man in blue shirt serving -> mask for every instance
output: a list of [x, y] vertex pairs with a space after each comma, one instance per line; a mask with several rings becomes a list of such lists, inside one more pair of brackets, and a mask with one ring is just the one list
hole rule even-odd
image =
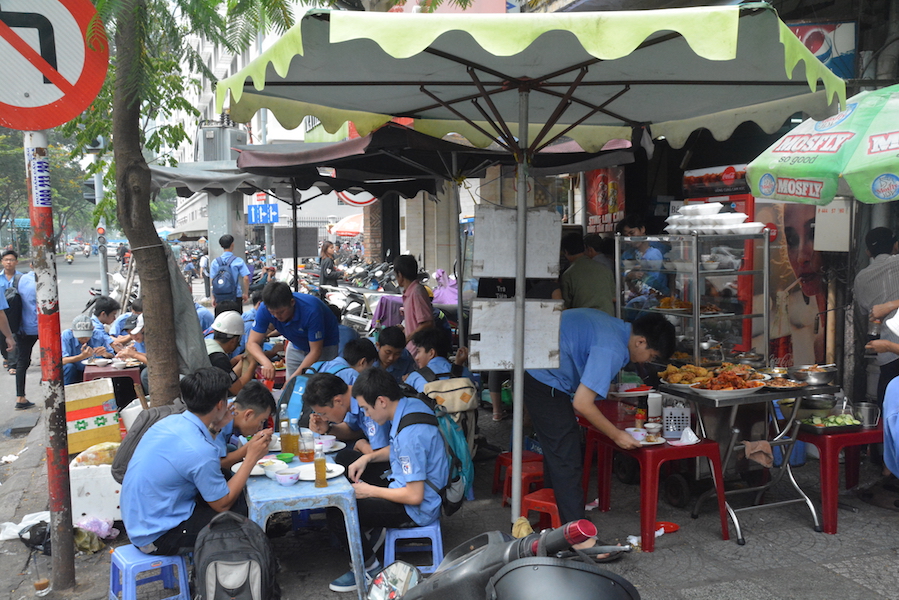
[[574, 411], [585, 418], [597, 429], [624, 449], [640, 448], [640, 443], [610, 422], [594, 403], [599, 398], [606, 398], [612, 381], [629, 362], [642, 363], [654, 360], [666, 361], [675, 348], [675, 327], [660, 314], [650, 314], [630, 324], [593, 309], [571, 309], [562, 312], [560, 326], [560, 367], [555, 369], [528, 370], [525, 374], [524, 401], [544, 453], [544, 467], [551, 481], [562, 523], [584, 518], [580, 433]]
[[214, 438], [232, 418], [226, 397], [230, 380], [221, 370], [209, 367], [186, 376], [180, 382], [182, 397], [187, 407], [185, 412], [168, 416], [156, 423], [146, 431], [129, 462], [124, 478], [121, 494], [122, 517], [131, 542], [143, 552], [158, 555], [175, 555], [183, 548], [194, 548], [198, 532], [218, 513], [230, 510], [246, 515], [248, 511], [243, 496], [243, 489], [253, 467], [268, 451], [271, 435], [269, 430], [258, 433], [247, 443], [245, 459], [233, 477], [227, 482], [221, 470], [219, 451]]
[[275, 369], [270, 359], [265, 354], [262, 347], [270, 325], [274, 325], [275, 329], [289, 341], [291, 345], [286, 354], [287, 380], [301, 373], [308, 367], [321, 360], [330, 360], [337, 357], [339, 338], [337, 320], [324, 302], [310, 295], [292, 292], [285, 282], [271, 282], [263, 291], [263, 302], [258, 308], [255, 322], [247, 342], [247, 350], [261, 366], [263, 379], [275, 379]]
[[[433, 415], [433, 411], [418, 399], [404, 397], [394, 378], [383, 369], [372, 367], [363, 372], [355, 382], [352, 393], [365, 414], [381, 426], [390, 425], [390, 445], [371, 453], [363, 455], [347, 469], [348, 478], [353, 482], [361, 528], [394, 528], [408, 525], [419, 526], [429, 525], [439, 518], [441, 503], [440, 495], [426, 481], [440, 490], [446, 483], [450, 471], [443, 440], [436, 427], [425, 424], [412, 424], [398, 431], [398, 426], [403, 416], [409, 413], [425, 413]], [[370, 462], [387, 462], [391, 463], [392, 479], [385, 488], [360, 481], [360, 477]], [[329, 508], [327, 513], [329, 529], [347, 550], [345, 521], [339, 509]], [[371, 539], [361, 535], [366, 572], [371, 575], [380, 568]], [[330, 583], [330, 590], [338, 592], [349, 592], [357, 590], [353, 571], [349, 572]]]

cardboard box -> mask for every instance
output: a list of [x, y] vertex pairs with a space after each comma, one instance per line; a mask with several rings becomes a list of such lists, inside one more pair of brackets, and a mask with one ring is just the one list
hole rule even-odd
[[111, 474], [111, 465], [70, 467], [70, 482], [73, 523], [77, 521], [84, 516], [90, 516], [104, 519], [121, 520], [120, 498], [121, 486], [113, 478]]
[[121, 436], [119, 428], [117, 407], [111, 379], [98, 379], [91, 381], [65, 386], [68, 445], [69, 454], [76, 454], [93, 445], [102, 442], [121, 442]]

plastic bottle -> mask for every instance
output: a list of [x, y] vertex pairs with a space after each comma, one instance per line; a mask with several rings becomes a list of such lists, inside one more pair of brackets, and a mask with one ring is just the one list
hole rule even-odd
[[315, 480], [314, 487], [319, 488], [323, 488], [328, 486], [327, 481], [327, 467], [323, 445], [320, 441], [315, 442], [314, 462]]
[[292, 453], [295, 455], [299, 455], [299, 436], [300, 434], [298, 422], [297, 418], [291, 418], [289, 421], [289, 425], [286, 431], [282, 432], [281, 437], [281, 448], [282, 452]]
[[287, 408], [287, 404], [285, 403], [280, 405], [277, 422], [277, 431], [280, 437], [282, 446], [282, 451], [286, 451], [284, 447], [285, 440], [282, 437], [289, 433], [289, 420]]

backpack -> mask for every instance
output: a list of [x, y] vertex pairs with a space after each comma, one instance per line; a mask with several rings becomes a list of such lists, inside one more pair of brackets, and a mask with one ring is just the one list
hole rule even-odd
[[230, 511], [226, 511], [217, 515], [199, 532], [194, 549], [194, 600], [280, 600], [281, 592], [276, 579], [277, 563], [271, 544], [262, 528], [246, 517]]
[[[308, 427], [308, 422], [311, 410], [305, 407], [302, 399], [306, 384], [309, 380], [309, 376], [318, 373], [326, 361], [320, 361], [307, 368], [304, 374], [296, 376], [291, 380], [292, 384], [288, 384], [282, 391], [281, 398], [288, 398], [288, 415], [290, 419], [297, 418], [300, 427]], [[324, 371], [324, 372], [336, 374], [351, 367], [345, 365]]]
[[407, 413], [401, 418], [397, 428], [397, 435], [407, 426], [415, 424], [423, 424], [436, 426], [441, 435], [449, 461], [448, 481], [440, 488], [426, 478], [425, 483], [440, 495], [443, 512], [446, 516], [450, 516], [460, 509], [463, 501], [470, 491], [473, 484], [474, 474], [474, 468], [467, 440], [459, 424], [447, 413], [440, 408], [436, 408], [435, 414], [419, 413]]
[[435, 374], [429, 367], [424, 367], [415, 371], [425, 379], [424, 392], [414, 394], [434, 410], [439, 407], [451, 417], [462, 429], [467, 441], [470, 455], [475, 456], [477, 449], [477, 387], [469, 378], [456, 376], [462, 372], [460, 367], [453, 365], [453, 370], [449, 373]]
[[187, 408], [181, 399], [177, 398], [173, 404], [149, 408], [140, 412], [122, 440], [111, 467], [111, 473], [116, 482], [123, 483], [128, 464], [142, 437], [150, 427], [158, 421], [170, 415], [184, 412]]
[[21, 273], [16, 273], [10, 285], [5, 289], [4, 293], [8, 306], [5, 312], [9, 325], [10, 331], [14, 334], [18, 333], [21, 327], [23, 305], [21, 297], [18, 290], [18, 285], [22, 275]]
[[211, 284], [213, 294], [217, 300], [235, 300], [237, 297], [237, 285], [230, 267], [236, 257], [232, 256], [225, 263], [218, 258], [213, 262], [218, 264], [218, 269], [213, 277]]

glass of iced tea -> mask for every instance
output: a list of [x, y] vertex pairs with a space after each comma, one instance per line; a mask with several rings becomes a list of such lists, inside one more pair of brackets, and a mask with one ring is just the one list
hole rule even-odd
[[312, 431], [307, 430], [302, 432], [299, 442], [299, 452], [298, 457], [301, 462], [310, 463], [314, 461], [314, 436]]

